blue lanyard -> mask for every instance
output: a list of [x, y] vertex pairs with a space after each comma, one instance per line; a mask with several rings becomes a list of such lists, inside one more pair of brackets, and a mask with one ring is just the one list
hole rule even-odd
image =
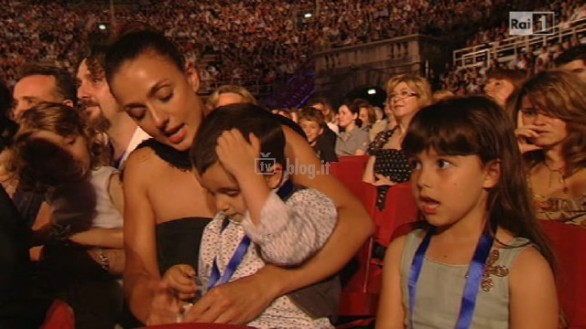
[[[481, 237], [478, 243], [471, 263], [468, 270], [468, 277], [465, 285], [458, 318], [455, 329], [465, 329], [470, 328], [473, 317], [480, 285], [483, 277], [486, 260], [487, 260], [494, 241], [493, 237], [485, 233]], [[429, 245], [431, 237], [434, 233], [434, 227], [428, 231], [420, 244], [413, 259], [410, 272], [408, 285], [410, 314], [409, 316], [410, 328], [413, 328], [413, 316], [415, 307], [416, 291], [417, 282], [422, 269], [424, 257]], [[492, 231], [496, 233], [496, 226], [491, 224]]]
[[[217, 256], [214, 258], [208, 290], [220, 285], [227, 283], [233, 275], [236, 270], [241, 263], [246, 253], [251, 242], [250, 238], [245, 235], [240, 242], [229, 262], [223, 274], [221, 274], [217, 263]], [[291, 180], [287, 180], [277, 191], [277, 195], [282, 199], [288, 198], [293, 192], [293, 185]], [[229, 223], [226, 219], [222, 226], [221, 231], [225, 229]]]

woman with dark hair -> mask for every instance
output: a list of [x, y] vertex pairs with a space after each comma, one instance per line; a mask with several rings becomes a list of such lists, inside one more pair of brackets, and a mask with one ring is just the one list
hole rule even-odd
[[341, 131], [337, 138], [336, 143], [335, 152], [338, 157], [358, 155], [364, 155], [368, 144], [368, 132], [362, 128], [362, 122], [359, 118], [359, 103], [352, 103], [348, 104], [344, 104], [339, 108], [338, 119], [338, 124]]
[[586, 227], [586, 165], [586, 93], [582, 82], [573, 74], [561, 71], [546, 71], [538, 74], [525, 83], [511, 101], [513, 119], [519, 118], [516, 132], [520, 149], [524, 156], [529, 172], [529, 178], [538, 218], [548, 220], [556, 220]]
[[[176, 321], [173, 315], [166, 317], [150, 311], [158, 306], [153, 298], [162, 274], [171, 266], [182, 263], [197, 267], [197, 255], [204, 227], [209, 223], [215, 212], [207, 195], [192, 173], [188, 153], [203, 118], [204, 104], [196, 94], [200, 81], [193, 67], [184, 65], [183, 58], [174, 45], [161, 34], [146, 31], [127, 34], [113, 45], [106, 57], [106, 76], [113, 94], [122, 107], [152, 139], [129, 156], [124, 177], [125, 215], [124, 235], [127, 260], [124, 279], [126, 295], [133, 313], [141, 320], [152, 324]], [[216, 287], [207, 293], [185, 316], [185, 321], [245, 323], [255, 318], [278, 297], [321, 281], [339, 271], [364, 242], [373, 229], [367, 213], [357, 200], [332, 176], [318, 175], [312, 178], [295, 172], [291, 177], [295, 183], [315, 188], [332, 198], [338, 209], [339, 221], [332, 236], [322, 250], [300, 267], [291, 270], [268, 265], [251, 276]], [[286, 156], [291, 162], [306, 166], [320, 167], [320, 162], [307, 142], [288, 126], [284, 126], [286, 141]], [[324, 303], [327, 307], [314, 313], [313, 317], [335, 312], [335, 306]]]

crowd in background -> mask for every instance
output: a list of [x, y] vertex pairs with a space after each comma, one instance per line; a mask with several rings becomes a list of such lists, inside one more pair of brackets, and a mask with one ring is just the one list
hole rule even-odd
[[[85, 1], [71, 2], [14, 1], [0, 0], [0, 33], [6, 41], [1, 46], [0, 67], [3, 73], [0, 77], [10, 85], [15, 83], [16, 68], [25, 62], [35, 61], [55, 63], [69, 69], [75, 66], [82, 41], [90, 33], [95, 33], [98, 25], [103, 23], [106, 31], [111, 28], [111, 20], [124, 21], [131, 19], [145, 21], [163, 31], [177, 42], [188, 57], [202, 63], [202, 80], [246, 85], [253, 81], [269, 84], [289, 76], [311, 59], [312, 54], [321, 50], [370, 42], [416, 33], [420, 33], [442, 37], [449, 35], [455, 46], [461, 46], [473, 27], [473, 31], [482, 30], [473, 42], [485, 42], [498, 36], [510, 10], [537, 8], [543, 1], [519, 1], [513, 4], [507, 1], [402, 0], [398, 1], [385, 0], [337, 1], [330, 0], [312, 1], [308, 0], [271, 2], [255, 0], [237, 1], [183, 1], [179, 2], [161, 1], [145, 1], [117, 4], [113, 14], [107, 4], [97, 5]], [[556, 2], [549, 7], [560, 11], [563, 18], [568, 17], [576, 1]]]

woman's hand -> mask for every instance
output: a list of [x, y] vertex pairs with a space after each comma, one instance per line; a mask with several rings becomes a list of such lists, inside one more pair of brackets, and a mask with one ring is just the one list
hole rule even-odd
[[154, 296], [152, 300], [151, 307], [146, 323], [148, 326], [181, 322], [181, 312], [180, 301], [176, 299], [172, 291], [164, 281], [161, 281], [154, 292]]
[[397, 183], [393, 181], [388, 177], [385, 176], [381, 174], [376, 173], [375, 175], [376, 179], [372, 184], [375, 186], [392, 186], [397, 184]]
[[[280, 294], [278, 286], [280, 277], [281, 279], [285, 270], [278, 269], [271, 266], [266, 266], [254, 275], [239, 279], [216, 287], [211, 290], [188, 311], [184, 317], [183, 322], [221, 323], [236, 324], [244, 324], [259, 316]], [[274, 270], [279, 272], [274, 275], [265, 275]]]
[[533, 151], [542, 149], [542, 148], [532, 143], [532, 139], [539, 137], [539, 133], [536, 130], [537, 127], [534, 125], [524, 125], [526, 126], [521, 126], [515, 130], [515, 133], [520, 151], [523, 154]]

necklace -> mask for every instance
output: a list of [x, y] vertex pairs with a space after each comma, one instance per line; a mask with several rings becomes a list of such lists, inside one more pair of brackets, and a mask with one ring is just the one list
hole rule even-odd
[[563, 192], [567, 194], [568, 193], [568, 189], [565, 178], [565, 173], [564, 166], [555, 169], [549, 166], [546, 161], [543, 161], [543, 164], [550, 174], [549, 173], [548, 187], [552, 187], [552, 183], [555, 179], [556, 178], [554, 174], [558, 175], [557, 181], [562, 184], [563, 188]]

